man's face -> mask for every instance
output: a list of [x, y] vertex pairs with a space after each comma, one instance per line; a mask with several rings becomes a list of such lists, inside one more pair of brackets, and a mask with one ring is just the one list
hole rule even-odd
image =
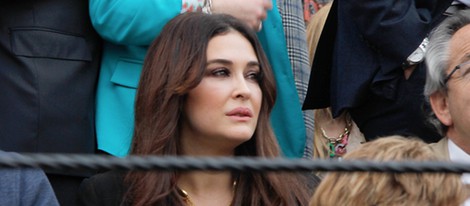
[[455, 71], [447, 82], [448, 92], [447, 94], [437, 93], [431, 95], [431, 104], [436, 115], [442, 123], [449, 127], [447, 134], [447, 136], [455, 142], [461, 142], [466, 139], [470, 140], [470, 61], [470, 25], [467, 25], [456, 32], [451, 40], [449, 49], [450, 57], [449, 66], [447, 69], [446, 73], [450, 74], [458, 64], [460, 68]]

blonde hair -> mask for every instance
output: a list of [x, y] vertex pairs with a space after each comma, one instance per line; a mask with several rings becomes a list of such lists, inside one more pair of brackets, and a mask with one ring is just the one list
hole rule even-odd
[[[328, 174], [322, 181], [310, 201], [310, 205], [373, 205], [377, 206], [384, 205], [390, 206], [399, 205], [418, 205], [422, 206], [429, 205], [445, 206], [462, 204], [468, 196], [468, 190], [461, 181], [459, 174], [443, 173], [389, 173], [367, 172], [333, 172]], [[362, 145], [356, 150], [345, 155], [343, 159], [353, 159], [383, 161], [388, 161], [411, 160], [415, 161], [430, 160], [439, 160], [432, 150], [430, 146], [418, 139], [412, 138], [412, 139], [399, 136], [388, 136], [390, 137], [380, 138]]]
[[329, 12], [331, 8], [331, 2], [323, 6], [316, 14], [312, 15], [311, 19], [307, 25], [306, 29], [308, 46], [310, 57], [309, 55], [310, 62], [312, 62], [314, 57], [316, 48], [322, 32], [322, 30], [326, 21]]

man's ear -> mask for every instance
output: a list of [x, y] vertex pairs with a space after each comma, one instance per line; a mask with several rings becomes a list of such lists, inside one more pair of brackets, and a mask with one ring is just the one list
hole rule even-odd
[[430, 103], [433, 111], [436, 116], [440, 121], [443, 125], [450, 126], [452, 123], [452, 119], [450, 114], [448, 105], [447, 96], [442, 92], [436, 92], [431, 95], [430, 96]]

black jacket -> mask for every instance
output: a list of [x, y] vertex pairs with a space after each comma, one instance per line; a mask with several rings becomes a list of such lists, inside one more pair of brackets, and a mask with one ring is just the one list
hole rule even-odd
[[420, 44], [426, 35], [444, 18], [443, 14], [453, 0], [414, 0], [392, 1], [360, 0], [336, 0], [333, 4], [320, 39], [312, 68], [306, 100], [303, 106], [304, 109], [316, 109], [331, 106], [335, 117], [339, 115], [343, 109], [355, 107], [366, 101], [366, 94], [369, 90], [390, 99], [394, 99], [396, 78], [403, 76], [402, 65], [406, 59]]
[[95, 153], [94, 118], [94, 108], [95, 90], [99, 69], [101, 41], [91, 24], [89, 17], [87, 0], [5, 0], [0, 2], [0, 149], [7, 151], [26, 152], [71, 153]]
[[404, 77], [403, 65], [408, 57], [420, 44], [429, 32], [445, 18], [444, 12], [453, 0], [402, 0], [398, 1], [356, 0], [335, 0], [330, 11], [318, 44], [314, 59], [306, 99], [302, 109], [314, 109], [330, 107], [334, 117], [339, 116], [344, 110], [348, 110], [367, 139], [372, 139], [376, 137], [395, 134], [420, 136], [427, 141], [433, 141], [441, 137], [425, 124], [424, 114], [428, 108], [424, 103], [423, 89], [426, 76], [425, 66], [422, 62], [407, 81]]
[[[123, 200], [124, 196], [128, 190], [128, 186], [124, 185], [123, 179], [126, 173], [122, 171], [109, 171], [99, 174], [98, 174], [84, 180], [81, 185], [79, 193], [79, 199], [80, 205], [87, 206], [121, 206], [132, 205], [127, 201]], [[301, 173], [305, 176], [306, 180], [303, 184], [307, 184], [307, 188], [311, 190], [312, 196], [314, 191], [319, 184], [320, 180], [317, 176], [312, 173]]]

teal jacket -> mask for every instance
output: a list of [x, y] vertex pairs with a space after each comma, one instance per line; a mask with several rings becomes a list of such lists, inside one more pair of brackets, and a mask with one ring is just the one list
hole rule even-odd
[[[179, 0], [163, 0], [141, 1], [137, 2], [133, 0], [122, 1], [114, 0], [90, 0], [90, 14], [93, 25], [100, 35], [106, 40], [102, 60], [102, 64], [97, 91], [96, 116], [96, 127], [98, 148], [113, 155], [122, 157], [128, 154], [133, 133], [134, 114], [133, 115], [136, 90], [139, 80], [143, 62], [148, 46], [162, 29], [166, 22], [180, 13], [183, 3]], [[258, 35], [273, 68], [278, 94], [271, 118], [273, 128], [284, 155], [288, 157], [302, 157], [305, 144], [306, 135], [304, 122], [291, 68], [288, 56], [281, 16], [276, 6], [276, 0], [273, 0], [273, 9], [268, 12], [267, 18], [263, 23], [263, 28]]]

